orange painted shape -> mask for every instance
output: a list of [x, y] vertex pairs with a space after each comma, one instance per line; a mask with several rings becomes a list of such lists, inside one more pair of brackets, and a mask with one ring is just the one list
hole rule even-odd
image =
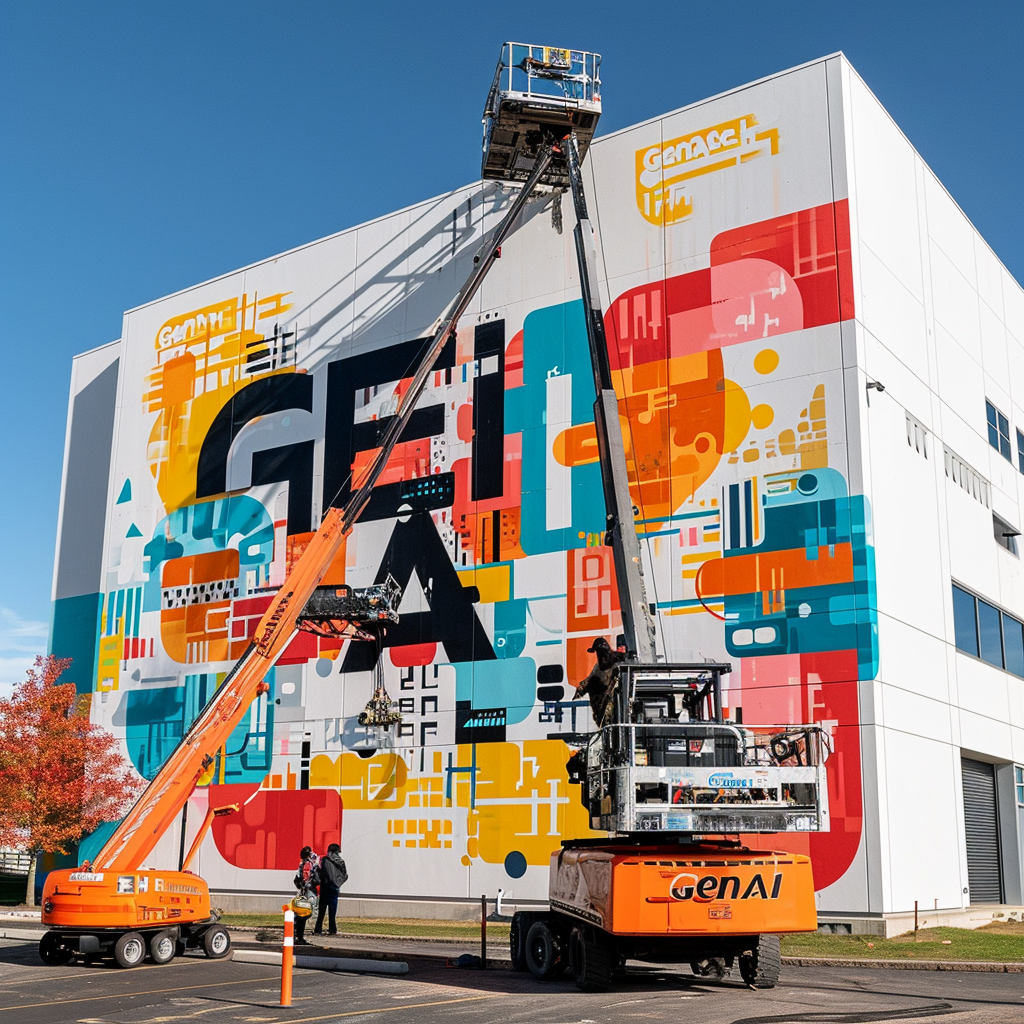
[[556, 437], [553, 447], [553, 456], [560, 465], [567, 467], [580, 466], [599, 462], [599, 454], [595, 427], [592, 421], [570, 427], [563, 431]]
[[568, 591], [566, 612], [568, 632], [587, 632], [595, 635], [612, 633], [621, 627], [621, 615], [611, 548], [603, 545], [569, 550], [566, 554], [567, 558]]
[[[374, 486], [418, 478], [430, 475], [430, 438], [423, 438], [396, 444], [383, 471]], [[363, 478], [370, 464], [376, 457], [379, 449], [371, 449], [357, 453], [352, 465], [353, 479], [358, 483]]]
[[[718, 597], [761, 592], [766, 595], [772, 592], [779, 594], [787, 588], [802, 588], [851, 582], [853, 578], [852, 544], [834, 544], [832, 556], [828, 546], [819, 547], [817, 560], [807, 560], [805, 549], [801, 548], [712, 559], [702, 565], [697, 576], [697, 592], [703, 597]], [[777, 596], [774, 601], [785, 600]]]
[[160, 407], [174, 406], [193, 399], [196, 370], [196, 358], [191, 352], [185, 353], [166, 362], [163, 367], [162, 386], [160, 393]]

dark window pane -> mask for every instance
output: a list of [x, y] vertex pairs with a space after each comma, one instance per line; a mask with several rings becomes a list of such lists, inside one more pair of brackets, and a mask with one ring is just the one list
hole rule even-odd
[[994, 407], [990, 402], [986, 401], [986, 414], [987, 422], [993, 429], [996, 425], [996, 411]]
[[1024, 677], [1024, 625], [1011, 617], [1003, 615], [1004, 644], [1007, 670], [1019, 676]]
[[983, 601], [978, 600], [978, 615], [980, 646], [980, 655], [982, 659], [998, 667], [1003, 667], [1003, 662], [1000, 620], [1000, 613], [997, 609]]
[[955, 642], [957, 649], [974, 656], [978, 655], [977, 627], [976, 623], [975, 600], [973, 596], [954, 585], [953, 590], [953, 599]]
[[997, 450], [999, 447], [999, 437], [997, 428], [995, 424], [989, 422], [988, 427], [988, 440], [991, 446]]
[[1011, 460], [1009, 430], [1009, 426], [1007, 418], [1001, 413], [998, 413], [999, 447], [1000, 452], [1007, 460]]
[[1016, 432], [1018, 456], [1019, 471], [1024, 474], [1024, 435], [1019, 428]]

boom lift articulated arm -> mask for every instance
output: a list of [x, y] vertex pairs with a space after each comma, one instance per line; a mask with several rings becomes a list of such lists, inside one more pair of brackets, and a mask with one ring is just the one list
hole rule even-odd
[[607, 542], [612, 546], [628, 658], [644, 664], [653, 664], [655, 660], [655, 633], [645, 590], [639, 542], [636, 533], [633, 502], [630, 495], [624, 443], [617, 398], [612, 381], [602, 310], [597, 284], [597, 257], [594, 233], [588, 213], [576, 140], [571, 134], [563, 140], [561, 147], [565, 155], [577, 221], [574, 234], [587, 334], [597, 396], [593, 407], [607, 517]]
[[212, 755], [224, 746], [254, 700], [268, 689], [265, 677], [297, 631], [297, 622], [345, 538], [369, 502], [374, 487], [413, 412], [436, 361], [498, 255], [499, 249], [557, 153], [549, 144], [540, 149], [530, 175], [499, 224], [474, 259], [473, 270], [448, 309], [434, 324], [410, 385], [378, 447], [377, 453], [343, 508], [328, 508], [318, 529], [260, 621], [254, 639], [163, 766], [94, 859], [93, 868], [96, 872], [137, 870], [181, 810], [212, 761]]

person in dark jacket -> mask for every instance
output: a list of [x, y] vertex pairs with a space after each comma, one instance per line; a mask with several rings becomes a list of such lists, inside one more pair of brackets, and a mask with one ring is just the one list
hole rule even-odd
[[597, 662], [588, 675], [577, 687], [575, 694], [577, 698], [584, 695], [588, 696], [595, 722], [600, 727], [608, 723], [612, 715], [617, 681], [614, 669], [625, 657], [624, 650], [613, 650], [605, 637], [596, 637], [587, 652], [596, 654]]
[[[293, 881], [300, 895], [315, 898], [320, 880], [319, 862], [317, 856], [309, 846], [304, 846], [300, 852], [300, 863]], [[294, 941], [296, 945], [308, 944], [308, 940], [304, 938], [305, 929], [308, 918], [308, 914], [304, 916], [297, 913], [294, 920]]]
[[340, 888], [347, 880], [348, 876], [345, 863], [341, 856], [339, 844], [330, 844], [326, 855], [320, 862], [320, 899], [317, 918], [313, 934], [318, 935], [322, 934], [322, 928], [325, 912], [328, 916], [328, 935], [337, 935], [336, 914]]

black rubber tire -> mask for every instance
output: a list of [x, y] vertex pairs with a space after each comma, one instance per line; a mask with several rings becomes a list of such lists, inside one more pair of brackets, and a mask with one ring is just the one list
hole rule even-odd
[[175, 929], [165, 929], [151, 936], [148, 943], [150, 960], [157, 965], [163, 965], [173, 960], [177, 952], [177, 934]]
[[67, 947], [62, 943], [59, 935], [53, 932], [48, 932], [40, 939], [38, 951], [40, 958], [44, 964], [51, 966], [60, 966], [69, 963], [73, 958], [75, 954], [74, 950]]
[[530, 929], [521, 913], [517, 912], [513, 917], [510, 927], [509, 937], [510, 945], [510, 954], [513, 971], [522, 972], [527, 970], [525, 958], [525, 946], [526, 936], [524, 932]]
[[204, 931], [202, 937], [202, 945], [205, 955], [211, 959], [221, 959], [227, 956], [231, 950], [230, 934], [224, 926], [219, 924], [214, 924]]
[[779, 935], [761, 934], [751, 952], [742, 954], [739, 958], [739, 969], [744, 982], [753, 989], [772, 989], [777, 984], [781, 968], [781, 952]]
[[573, 976], [578, 988], [583, 991], [606, 991], [611, 988], [613, 967], [617, 960], [613, 942], [603, 931], [588, 927], [574, 927], [570, 936], [570, 959]]
[[558, 974], [558, 966], [563, 957], [561, 946], [557, 936], [546, 921], [541, 920], [533, 922], [527, 934], [525, 945], [525, 961], [530, 973], [539, 979], [546, 980]]
[[720, 958], [708, 958], [690, 962], [691, 970], [695, 976], [712, 980], [720, 980], [725, 977], [728, 973], [724, 959]]
[[133, 931], [120, 935], [114, 947], [114, 957], [119, 966], [126, 969], [135, 967], [142, 963], [146, 956], [146, 942], [140, 933]]

